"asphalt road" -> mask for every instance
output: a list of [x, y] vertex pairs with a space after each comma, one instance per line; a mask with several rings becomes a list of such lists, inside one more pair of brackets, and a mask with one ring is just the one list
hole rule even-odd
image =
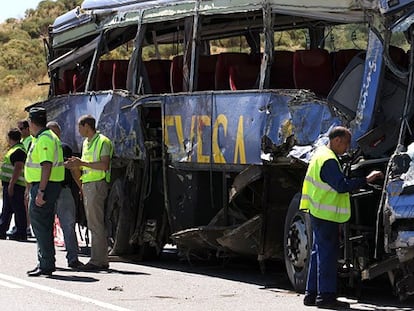
[[[109, 272], [91, 273], [73, 271], [67, 268], [64, 248], [57, 246], [57, 271], [50, 277], [28, 278], [25, 271], [32, 269], [36, 264], [36, 245], [33, 238], [26, 242], [18, 242], [0, 239], [0, 311], [23, 310], [37, 311], [56, 310], [61, 311], [88, 310], [210, 310], [318, 310], [313, 307], [304, 307], [302, 303], [303, 296], [292, 291], [282, 265], [278, 263], [268, 264], [267, 274], [261, 274], [257, 263], [253, 261], [230, 260], [225, 263], [211, 262], [192, 262], [180, 261], [173, 250], [166, 250], [159, 260], [139, 264], [113, 257]], [[361, 299], [340, 298], [351, 303], [352, 310], [413, 310], [414, 300], [410, 299], [402, 303], [392, 296], [390, 288], [384, 282], [372, 282], [364, 284]], [[87, 255], [81, 255], [80, 259], [84, 262], [88, 261]]]

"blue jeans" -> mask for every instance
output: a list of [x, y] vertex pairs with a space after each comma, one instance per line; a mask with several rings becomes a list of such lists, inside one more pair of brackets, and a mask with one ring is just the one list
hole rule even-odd
[[73, 196], [70, 188], [65, 186], [62, 189], [58, 198], [56, 202], [56, 213], [59, 219], [60, 224], [63, 232], [64, 241], [67, 254], [66, 256], [68, 264], [78, 260], [78, 243], [76, 234], [75, 230], [76, 216], [76, 208]]
[[32, 228], [36, 238], [39, 264], [40, 269], [45, 270], [55, 270], [55, 254], [53, 230], [54, 226], [55, 210], [56, 201], [61, 190], [61, 186], [60, 183], [52, 182], [48, 182], [47, 186], [44, 193], [44, 199], [46, 202], [42, 207], [36, 206], [35, 199], [38, 192], [39, 184], [34, 182], [30, 190], [29, 203], [29, 212]]
[[323, 220], [310, 215], [313, 234], [313, 243], [306, 287], [306, 294], [317, 296], [317, 300], [321, 301], [335, 299], [337, 290], [337, 264], [339, 248], [339, 224], [334, 222]]

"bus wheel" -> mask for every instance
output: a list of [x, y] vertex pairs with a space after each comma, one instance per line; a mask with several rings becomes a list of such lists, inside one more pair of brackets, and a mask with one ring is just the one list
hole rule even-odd
[[293, 198], [289, 206], [285, 221], [284, 232], [284, 254], [286, 270], [291, 283], [296, 291], [301, 293], [305, 292], [308, 268], [308, 263], [310, 256], [312, 244], [312, 234], [309, 214], [303, 212], [299, 210], [300, 194], [296, 194]]

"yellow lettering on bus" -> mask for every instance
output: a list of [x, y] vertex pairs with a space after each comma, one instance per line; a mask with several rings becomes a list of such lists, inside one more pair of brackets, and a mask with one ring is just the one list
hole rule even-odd
[[195, 127], [197, 116], [193, 115], [191, 119], [191, 124], [190, 133], [189, 142], [191, 145], [191, 152], [189, 152], [188, 157], [188, 161], [191, 162], [192, 160], [193, 150], [193, 146], [195, 134]]
[[228, 121], [225, 115], [221, 114], [217, 116], [217, 118], [214, 125], [213, 130], [212, 142], [213, 154], [214, 163], [226, 163], [225, 159], [220, 149], [218, 141], [218, 134], [219, 126], [223, 127], [224, 134], [226, 137], [227, 133], [227, 125]]
[[170, 138], [168, 134], [168, 130], [167, 127], [175, 127], [176, 132], [179, 146], [180, 146], [180, 152], [184, 151], [184, 144], [183, 146], [184, 140], [183, 131], [181, 117], [180, 115], [168, 115], [170, 116], [165, 116], [164, 121], [164, 128], [165, 126], [164, 137], [165, 143], [168, 147], [170, 144]]
[[[234, 155], [234, 159], [233, 163], [247, 164], [246, 163], [246, 159], [245, 148], [244, 139], [243, 120], [243, 116], [240, 116], [239, 119], [235, 148]], [[238, 162], [238, 158], [240, 158], [240, 162]]]
[[175, 116], [175, 121], [176, 131], [178, 139], [178, 142], [180, 146], [180, 152], [184, 152], [185, 149], [184, 144], [184, 140], [182, 122], [180, 114]]
[[166, 128], [174, 126], [174, 116], [168, 116], [170, 115], [163, 117], [163, 127], [165, 128], [164, 135], [164, 140], [166, 145], [168, 146], [170, 145], [170, 141], [168, 133], [168, 129]]
[[198, 117], [197, 136], [197, 162], [200, 163], [209, 163], [210, 157], [209, 155], [203, 155], [202, 152], [203, 147], [202, 134], [203, 130], [202, 130], [204, 126], [211, 126], [211, 120], [209, 116], [205, 115], [202, 115]]

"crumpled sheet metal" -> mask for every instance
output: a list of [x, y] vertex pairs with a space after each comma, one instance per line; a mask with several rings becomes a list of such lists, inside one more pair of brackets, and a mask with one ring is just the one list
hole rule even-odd
[[130, 105], [137, 99], [135, 97], [129, 96], [122, 92], [110, 92], [99, 92], [70, 94], [61, 96], [54, 97], [41, 103], [35, 104], [46, 108], [49, 120], [57, 121], [62, 126], [62, 141], [70, 145], [74, 153], [81, 153], [83, 139], [78, 132], [78, 119], [83, 115], [89, 114], [95, 117], [97, 121], [97, 129], [103, 134], [110, 138], [114, 146], [114, 156], [127, 159], [141, 159], [145, 156], [144, 147], [144, 139], [138, 110]]
[[386, 206], [390, 213], [390, 217], [391, 223], [398, 219], [414, 219], [414, 194], [402, 194], [403, 188], [402, 189], [403, 181], [398, 179], [390, 182], [386, 187], [387, 195], [387, 199]]
[[293, 92], [279, 91], [249, 91], [233, 93], [225, 92], [170, 96], [165, 98], [165, 141], [173, 162], [205, 163], [210, 161], [214, 163], [241, 164], [262, 164], [262, 151], [260, 143], [265, 136], [275, 147], [282, 146], [293, 134], [297, 145], [312, 145], [322, 133], [326, 133], [333, 124], [338, 124], [339, 120], [332, 112], [326, 103], [313, 98], [313, 94], [304, 92], [302, 98]]

